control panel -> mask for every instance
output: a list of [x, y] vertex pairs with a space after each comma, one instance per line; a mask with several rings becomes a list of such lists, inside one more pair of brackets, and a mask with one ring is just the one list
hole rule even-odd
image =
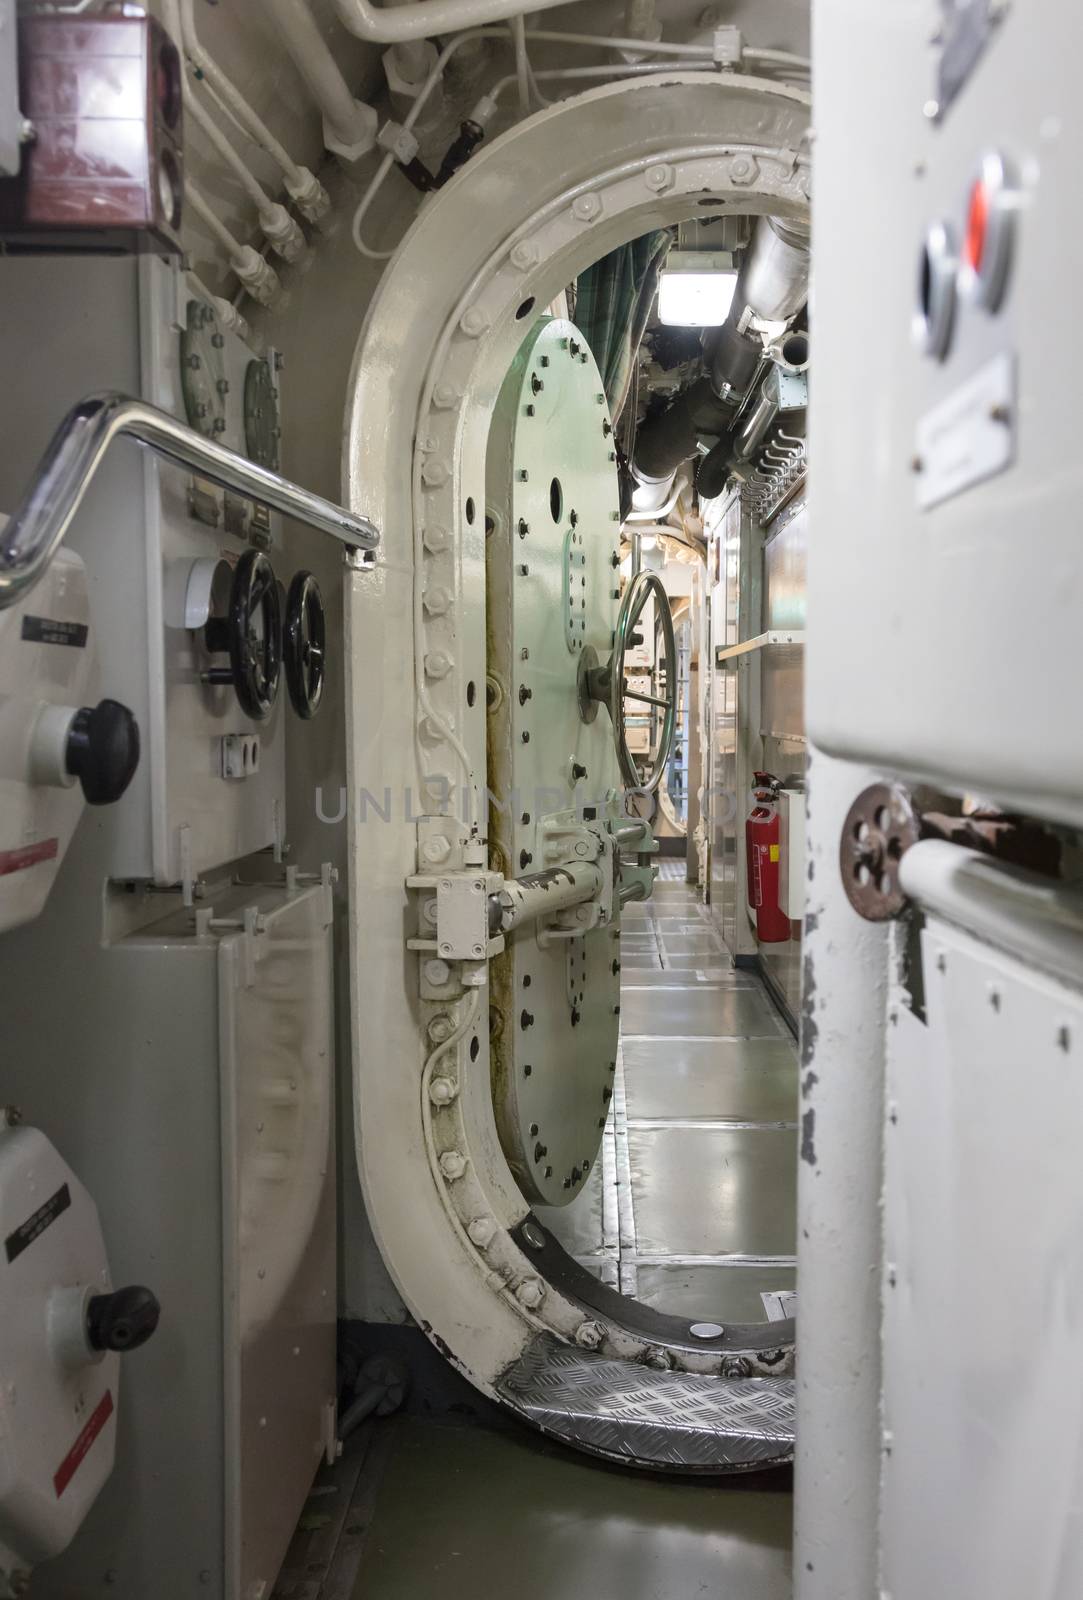
[[[1064, 197], [1075, 192], [1083, 119], [1073, 75], [1070, 18], [1053, 0], [1022, 7], [944, 3], [939, 9], [867, 7], [858, 19], [841, 3], [821, 7], [815, 308], [818, 333], [833, 353], [811, 399], [819, 505], [827, 507], [831, 536], [809, 542], [808, 732], [819, 747], [1061, 821], [1083, 822], [1083, 745], [1073, 735], [1083, 663], [1077, 519], [1083, 468], [1074, 433], [1083, 326], [1075, 311], [1079, 222]], [[891, 72], [867, 73], [859, 61], [891, 61]]]
[[90, 613], [84, 564], [75, 552], [61, 549], [38, 584], [14, 606], [0, 611], [0, 932], [36, 918], [45, 904], [85, 804], [102, 805], [118, 802], [130, 783], [140, 759], [139, 727], [129, 708], [111, 697], [89, 705], [98, 683], [96, 630]]
[[[281, 844], [285, 823], [284, 727], [287, 716], [310, 718], [319, 712], [324, 678], [326, 639], [322, 597], [313, 575], [288, 569], [282, 555], [280, 517], [128, 442], [117, 443], [92, 486], [66, 541], [85, 563], [102, 677], [110, 695], [130, 709], [142, 735], [143, 758], [105, 831], [105, 869], [111, 878], [184, 886], [190, 896], [199, 877], [223, 864]], [[60, 418], [78, 398], [104, 388], [139, 395], [214, 440], [275, 471], [281, 436], [280, 365], [273, 352], [252, 348], [174, 259], [148, 255], [137, 259], [10, 258], [0, 263], [0, 284], [12, 346], [12, 370], [24, 375], [0, 401], [0, 419], [9, 448], [0, 467], [0, 505], [15, 503]], [[50, 306], [84, 304], [85, 315], [66, 324], [52, 362], [41, 363]]]

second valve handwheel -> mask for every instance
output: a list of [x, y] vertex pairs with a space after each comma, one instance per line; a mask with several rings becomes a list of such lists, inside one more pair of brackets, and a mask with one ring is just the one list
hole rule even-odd
[[315, 715], [321, 702], [325, 679], [326, 626], [322, 595], [315, 577], [309, 572], [302, 570], [296, 573], [291, 583], [286, 602], [283, 648], [287, 687], [294, 709], [301, 718], [308, 720]]

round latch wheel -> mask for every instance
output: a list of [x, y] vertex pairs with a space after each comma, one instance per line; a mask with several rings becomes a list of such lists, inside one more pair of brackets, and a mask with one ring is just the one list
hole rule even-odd
[[908, 794], [900, 785], [881, 783], [870, 785], [853, 801], [844, 823], [840, 843], [840, 872], [844, 890], [853, 908], [868, 921], [886, 921], [898, 917], [906, 905], [906, 897], [899, 880], [899, 867], [903, 855], [919, 838], [919, 824]]
[[325, 679], [326, 624], [322, 595], [315, 577], [309, 572], [301, 570], [294, 575], [286, 601], [283, 651], [287, 687], [293, 707], [302, 720], [314, 717], [321, 703]]
[[[598, 666], [596, 654], [589, 647], [581, 653], [579, 673], [580, 714], [586, 723], [594, 719], [598, 702], [606, 704], [612, 719], [617, 756], [623, 779], [629, 788], [649, 793], [657, 791], [672, 750], [676, 717], [675, 671], [676, 651], [672, 615], [668, 596], [657, 573], [641, 570], [626, 589], [618, 615], [611, 658], [605, 667]], [[666, 687], [663, 697], [625, 687], [625, 662], [633, 640], [633, 631], [651, 595], [655, 598], [663, 639]], [[626, 700], [652, 705], [663, 712], [658, 748], [649, 771], [641, 775], [627, 741]]]

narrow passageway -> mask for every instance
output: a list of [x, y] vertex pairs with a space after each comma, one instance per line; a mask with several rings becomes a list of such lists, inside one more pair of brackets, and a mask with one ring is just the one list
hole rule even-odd
[[795, 1132], [798, 1090], [796, 1046], [759, 977], [735, 969], [695, 888], [684, 882], [684, 864], [666, 861], [650, 901], [625, 907], [621, 944], [622, 1038], [613, 1106], [600, 1163], [584, 1192], [567, 1208], [538, 1208], [546, 1224], [580, 1261], [613, 1287], [653, 1307], [703, 1321], [759, 1321], [782, 1310], [777, 1297], [793, 1291], [795, 1279]]
[[[724, 1600], [790, 1600], [791, 1482], [785, 1471], [707, 1482], [628, 1471], [577, 1455], [492, 1411], [417, 1398], [406, 1414], [366, 1423], [351, 1440], [344, 1459], [320, 1475], [273, 1600], [407, 1600], [439, 1589], [447, 1597], [515, 1594], [518, 1600], [550, 1600], [577, 1591], [660, 1600], [711, 1592]], [[694, 1322], [762, 1321], [771, 1299], [794, 1290], [797, 1061], [794, 1040], [758, 977], [735, 969], [695, 888], [684, 883], [684, 862], [662, 861], [652, 900], [623, 910], [621, 1055], [602, 1154], [588, 1185], [568, 1208], [538, 1208], [538, 1214], [574, 1255], [612, 1287]]]

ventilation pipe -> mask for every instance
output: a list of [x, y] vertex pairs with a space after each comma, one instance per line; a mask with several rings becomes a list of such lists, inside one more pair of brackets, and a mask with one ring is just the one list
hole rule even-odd
[[[809, 269], [809, 223], [775, 217], [760, 217], [741, 266], [730, 314], [706, 349], [709, 378], [691, 386], [667, 410], [640, 429], [631, 470], [637, 484], [632, 503], [639, 509], [642, 495], [656, 496], [658, 506], [665, 502], [676, 469], [695, 454], [700, 432], [721, 433], [728, 442], [729, 425], [744, 403], [765, 355], [759, 335], [748, 331], [751, 321], [787, 323], [807, 300]], [[699, 484], [704, 493], [712, 492], [702, 482], [702, 470]]]

